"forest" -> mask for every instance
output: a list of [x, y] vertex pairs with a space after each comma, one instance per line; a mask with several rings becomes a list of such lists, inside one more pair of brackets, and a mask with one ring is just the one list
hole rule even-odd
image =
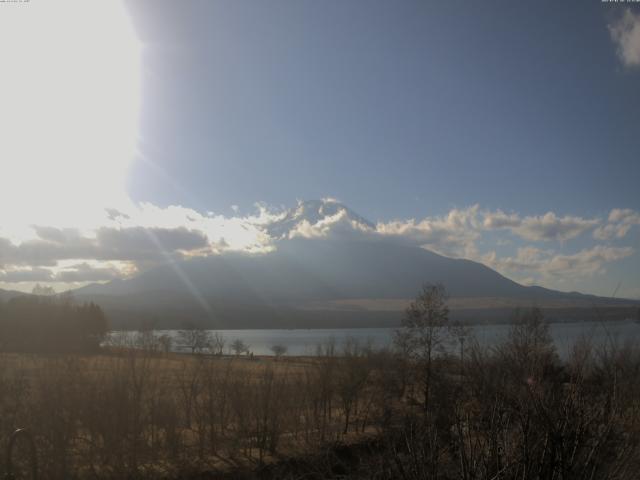
[[70, 295], [52, 296], [25, 295], [12, 298], [5, 303], [0, 302], [0, 352], [94, 352], [98, 350], [109, 329], [108, 321], [101, 308], [94, 303], [76, 304]]

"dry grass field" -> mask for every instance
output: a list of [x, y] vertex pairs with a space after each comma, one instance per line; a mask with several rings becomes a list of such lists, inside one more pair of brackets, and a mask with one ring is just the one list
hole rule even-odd
[[370, 430], [377, 410], [369, 362], [359, 355], [352, 360], [353, 368], [346, 368], [345, 358], [318, 358], [228, 357], [204, 355], [162, 354], [142, 350], [120, 349], [94, 355], [69, 355], [1, 354], [0, 359], [0, 425], [5, 441], [15, 428], [27, 428], [36, 438], [40, 468], [43, 478], [174, 478], [200, 471], [227, 471], [265, 464], [281, 458], [313, 452], [326, 443], [352, 440]]
[[[483, 349], [462, 329], [447, 329], [436, 323], [407, 324], [393, 351], [375, 351], [351, 341], [338, 350], [332, 345], [321, 346], [316, 357], [261, 357], [163, 353], [154, 348], [108, 347], [95, 354], [0, 354], [0, 430], [3, 446], [15, 428], [28, 428], [35, 440], [41, 479], [185, 479], [193, 478], [330, 479], [342, 478], [487, 480], [510, 479], [634, 479], [640, 465], [640, 351], [637, 346], [611, 343], [596, 349], [585, 342], [575, 345], [567, 361], [558, 360], [546, 325], [535, 312], [525, 314], [502, 344]], [[458, 339], [461, 348], [455, 356], [437, 352], [446, 336]], [[26, 444], [17, 444], [18, 473], [29, 471]]]

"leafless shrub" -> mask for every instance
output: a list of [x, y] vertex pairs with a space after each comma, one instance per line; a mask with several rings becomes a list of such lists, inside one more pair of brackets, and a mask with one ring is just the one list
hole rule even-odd
[[278, 344], [271, 346], [271, 350], [276, 358], [277, 359], [278, 359], [284, 355], [285, 355], [287, 351], [287, 347], [283, 345]]

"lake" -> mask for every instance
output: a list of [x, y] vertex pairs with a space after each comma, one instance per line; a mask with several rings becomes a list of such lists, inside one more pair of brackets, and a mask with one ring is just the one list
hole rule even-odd
[[[282, 345], [286, 347], [288, 355], [315, 355], [317, 345], [335, 341], [338, 351], [347, 339], [353, 339], [361, 344], [369, 344], [376, 348], [382, 348], [391, 345], [394, 328], [355, 328], [353, 329], [257, 329], [235, 330], [210, 330], [212, 334], [217, 332], [225, 338], [227, 347], [236, 339], [242, 340], [255, 355], [272, 355], [271, 346]], [[607, 342], [615, 342], [622, 344], [629, 342], [640, 343], [640, 324], [631, 320], [608, 322], [588, 322], [554, 323], [550, 324], [551, 333], [560, 355], [565, 358], [574, 343], [582, 338], [588, 338], [596, 345], [601, 345]], [[496, 345], [506, 337], [510, 328], [509, 324], [499, 324], [495, 325], [479, 325], [471, 327], [476, 338], [481, 346], [489, 346]], [[179, 352], [189, 350], [178, 344], [178, 330], [157, 330], [156, 335], [166, 334], [174, 338], [174, 350]], [[112, 332], [112, 336], [120, 335], [133, 336], [136, 332]]]

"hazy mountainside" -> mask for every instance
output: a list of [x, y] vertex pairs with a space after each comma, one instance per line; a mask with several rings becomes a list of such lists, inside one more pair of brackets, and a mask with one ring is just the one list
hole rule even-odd
[[0, 289], [0, 301], [6, 302], [7, 301], [13, 298], [26, 295], [28, 295], [23, 292], [16, 291], [10, 290], [6, 290]]
[[483, 265], [467, 260], [450, 259], [417, 247], [400, 246], [385, 242], [308, 240], [289, 241], [275, 252], [264, 255], [228, 254], [201, 259], [192, 259], [152, 269], [131, 279], [114, 281], [105, 285], [93, 285], [77, 290], [77, 294], [127, 295], [163, 291], [191, 293], [213, 299], [268, 303], [295, 303], [304, 301], [355, 298], [412, 298], [424, 282], [442, 282], [452, 296], [477, 297], [495, 296], [538, 297], [554, 296], [560, 293], [548, 290], [521, 286]]
[[[231, 253], [203, 258], [196, 258], [154, 268], [129, 279], [90, 285], [73, 292], [81, 300], [92, 300], [103, 306], [108, 314], [124, 325], [136, 318], [168, 326], [187, 321], [228, 327], [306, 326], [373, 325], [397, 320], [400, 316], [393, 309], [382, 312], [345, 303], [339, 308], [324, 306], [331, 302], [353, 299], [412, 299], [424, 282], [443, 283], [452, 297], [467, 299], [467, 311], [474, 306], [474, 298], [485, 315], [496, 317], [497, 313], [487, 314], [493, 307], [486, 298], [515, 299], [541, 305], [553, 299], [556, 308], [565, 301], [572, 306], [592, 307], [596, 297], [555, 291], [539, 287], [525, 287], [476, 262], [445, 257], [419, 247], [404, 245], [383, 238], [352, 235], [314, 239], [299, 238], [289, 239], [290, 233], [304, 222], [309, 225], [317, 225], [338, 214], [347, 222], [363, 228], [374, 228], [372, 224], [336, 202], [303, 202], [267, 228], [272, 236], [280, 239], [275, 252], [258, 255]], [[500, 307], [503, 312], [512, 310]]]

